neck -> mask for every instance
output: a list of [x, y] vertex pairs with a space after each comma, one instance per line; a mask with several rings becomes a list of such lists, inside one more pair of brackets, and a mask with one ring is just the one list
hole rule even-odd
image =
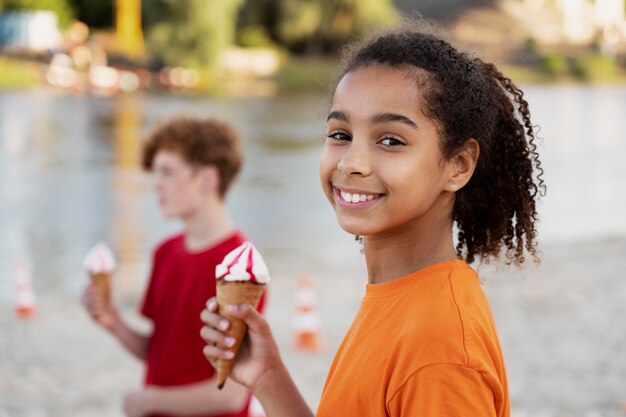
[[458, 259], [452, 238], [452, 221], [448, 215], [440, 219], [422, 219], [409, 224], [404, 224], [395, 229], [376, 235], [364, 237], [364, 251], [366, 259], [368, 274], [368, 282], [373, 284], [388, 282], [402, 277], [436, 263], [451, 260]]
[[235, 227], [227, 212], [226, 208], [222, 200], [217, 198], [211, 200], [200, 209], [182, 219], [185, 225], [185, 245], [186, 249], [193, 252], [202, 250], [216, 243], [225, 238], [235, 230]]

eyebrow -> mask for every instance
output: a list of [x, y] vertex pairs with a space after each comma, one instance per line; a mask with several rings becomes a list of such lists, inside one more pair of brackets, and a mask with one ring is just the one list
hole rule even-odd
[[380, 113], [382, 114], [377, 114], [372, 117], [372, 122], [376, 123], [399, 122], [407, 125], [415, 129], [419, 129], [418, 128], [417, 124], [407, 117], [399, 114], [389, 113]]
[[[376, 124], [391, 122], [399, 122], [407, 125], [415, 129], [419, 129], [416, 123], [407, 117], [399, 114], [391, 113], [381, 113], [375, 115], [371, 117], [371, 121]], [[340, 111], [331, 111], [327, 117], [326, 121], [333, 119], [339, 120], [340, 121], [349, 122], [349, 118], [344, 112]]]
[[334, 119], [347, 122], [349, 121], [349, 119], [346, 114], [340, 111], [331, 111], [327, 117], [326, 121], [328, 122], [329, 120]]

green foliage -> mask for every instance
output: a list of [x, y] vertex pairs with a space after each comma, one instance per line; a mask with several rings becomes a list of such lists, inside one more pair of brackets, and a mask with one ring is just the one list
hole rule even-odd
[[291, 93], [309, 90], [314, 90], [319, 91], [320, 89], [327, 90], [329, 86], [334, 80], [339, 70], [339, 63], [337, 59], [304, 58], [290, 57], [280, 71], [273, 78], [277, 83], [281, 92]]
[[213, 71], [218, 68], [219, 53], [234, 42], [236, 16], [241, 0], [144, 0], [143, 7], [146, 12], [144, 16], [147, 29], [147, 45], [153, 55], [167, 65], [174, 66], [183, 66]]
[[299, 0], [295, 1], [282, 1], [280, 9], [281, 19], [277, 26], [281, 40], [288, 44], [292, 44], [301, 40], [314, 37], [321, 25], [323, 14], [323, 2], [315, 0]]
[[352, 30], [358, 34], [360, 34], [383, 27], [391, 25], [398, 19], [398, 13], [393, 5], [393, 1], [367, 0], [353, 0], [343, 2], [349, 4], [349, 6], [354, 8], [355, 13], [354, 24]]
[[584, 81], [591, 82], [603, 82], [615, 80], [619, 77], [619, 67], [613, 58], [600, 53], [588, 53], [577, 57], [573, 60], [573, 72], [576, 77]]
[[18, 11], [24, 11], [45, 10], [54, 12], [57, 16], [59, 21], [59, 26], [63, 28], [68, 26], [74, 18], [74, 11], [73, 9], [67, 0], [0, 0], [0, 12], [13, 10]]
[[40, 75], [35, 63], [20, 61], [12, 59], [0, 57], [0, 89], [17, 88], [22, 88], [35, 86], [40, 83]]
[[539, 45], [538, 41], [534, 38], [533, 37], [529, 37], [525, 40], [524, 44], [526, 52], [533, 54], [535, 54], [539, 53]]
[[264, 27], [256, 25], [250, 25], [240, 29], [237, 34], [237, 44], [243, 47], [253, 48], [257, 48], [268, 47], [272, 45], [272, 41], [269, 36], [266, 29]]
[[551, 76], [561, 76], [566, 75], [569, 71], [569, 65], [568, 61], [564, 56], [557, 54], [548, 54], [541, 57], [540, 64], [541, 70], [547, 74]]
[[246, 0], [239, 17], [239, 27], [256, 26], [266, 27], [268, 35], [274, 42], [286, 47], [295, 52], [313, 53], [326, 52], [335, 52], [350, 36], [362, 34], [371, 30], [392, 24], [398, 19], [398, 13], [391, 0]]

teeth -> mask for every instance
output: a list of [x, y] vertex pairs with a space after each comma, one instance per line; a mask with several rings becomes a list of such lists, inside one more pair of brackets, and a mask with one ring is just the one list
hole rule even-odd
[[371, 200], [377, 197], [379, 195], [367, 194], [354, 194], [342, 191], [340, 191], [341, 198], [346, 202], [353, 203], [355, 203], [367, 201]]

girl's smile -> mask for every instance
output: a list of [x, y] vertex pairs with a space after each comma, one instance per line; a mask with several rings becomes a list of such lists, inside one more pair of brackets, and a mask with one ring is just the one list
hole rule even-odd
[[454, 194], [449, 186], [454, 166], [443, 158], [437, 125], [422, 112], [420, 93], [413, 73], [380, 65], [369, 65], [346, 74], [337, 86], [328, 120], [327, 137], [320, 162], [320, 176], [323, 189], [335, 211], [339, 223], [348, 233], [366, 236], [389, 232], [410, 233], [434, 223], [433, 218], [450, 216]]
[[373, 193], [351, 189], [337, 187], [333, 185], [333, 191], [336, 202], [342, 207], [348, 209], [355, 209], [355, 210], [368, 208], [380, 201], [384, 194], [378, 193]]

